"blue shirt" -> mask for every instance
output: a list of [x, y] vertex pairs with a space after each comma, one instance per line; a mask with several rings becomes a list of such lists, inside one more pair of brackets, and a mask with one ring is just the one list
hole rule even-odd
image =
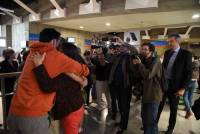
[[167, 79], [171, 79], [172, 69], [176, 58], [180, 49], [180, 47], [177, 48], [177, 49], [172, 52], [174, 52], [172, 56], [170, 58], [167, 66], [166, 77]]

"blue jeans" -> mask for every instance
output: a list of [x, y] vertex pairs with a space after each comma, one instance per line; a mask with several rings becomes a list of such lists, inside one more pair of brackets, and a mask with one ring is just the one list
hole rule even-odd
[[158, 133], [157, 117], [159, 105], [159, 102], [152, 102], [150, 103], [143, 103], [142, 106], [142, 112], [141, 110], [142, 118], [143, 126], [144, 130], [144, 134], [158, 134], [159, 132]]
[[186, 109], [186, 111], [189, 111], [187, 112], [191, 111], [192, 100], [194, 89], [195, 91], [195, 81], [190, 81], [189, 85], [188, 85], [187, 89], [185, 89], [184, 97], [182, 98], [184, 98], [184, 102]]

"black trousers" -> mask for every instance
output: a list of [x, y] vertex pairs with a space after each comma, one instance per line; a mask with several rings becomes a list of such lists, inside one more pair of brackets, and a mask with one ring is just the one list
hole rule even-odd
[[114, 121], [116, 119], [116, 115], [118, 110], [117, 103], [117, 93], [115, 88], [117, 88], [113, 85], [109, 85], [110, 94], [111, 98], [111, 103], [112, 113], [114, 116], [113, 117]]
[[160, 103], [158, 111], [157, 121], [159, 121], [160, 116], [165, 104], [166, 98], [168, 98], [170, 107], [170, 114], [169, 121], [168, 130], [173, 130], [175, 126], [176, 122], [177, 114], [178, 106], [180, 97], [176, 97], [174, 93], [172, 93], [168, 92], [170, 93], [165, 93], [161, 102]]
[[118, 104], [120, 115], [120, 128], [125, 129], [123, 130], [127, 129], [129, 117], [130, 105], [130, 103], [132, 95], [131, 88], [124, 88], [123, 85], [115, 85], [114, 84], [113, 89], [116, 89], [112, 92], [115, 92], [116, 97]]

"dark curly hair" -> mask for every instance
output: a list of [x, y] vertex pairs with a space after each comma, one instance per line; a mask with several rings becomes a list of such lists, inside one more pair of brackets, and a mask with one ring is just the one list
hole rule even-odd
[[142, 47], [144, 46], [148, 46], [149, 50], [149, 51], [154, 52], [155, 50], [155, 46], [149, 42], [150, 43], [144, 43], [143, 42]]
[[5, 60], [8, 60], [14, 53], [15, 55], [15, 51], [12, 49], [6, 49], [4, 50], [3, 51], [3, 56]]

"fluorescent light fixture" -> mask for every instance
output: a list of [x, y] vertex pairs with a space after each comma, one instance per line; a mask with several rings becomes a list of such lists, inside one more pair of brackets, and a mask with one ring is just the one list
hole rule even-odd
[[200, 15], [198, 14], [194, 14], [192, 17], [192, 19], [196, 19], [200, 18]]
[[84, 27], [82, 26], [80, 26], [80, 29], [84, 29]]
[[108, 22], [104, 25], [108, 26], [111, 26], [111, 23]]

